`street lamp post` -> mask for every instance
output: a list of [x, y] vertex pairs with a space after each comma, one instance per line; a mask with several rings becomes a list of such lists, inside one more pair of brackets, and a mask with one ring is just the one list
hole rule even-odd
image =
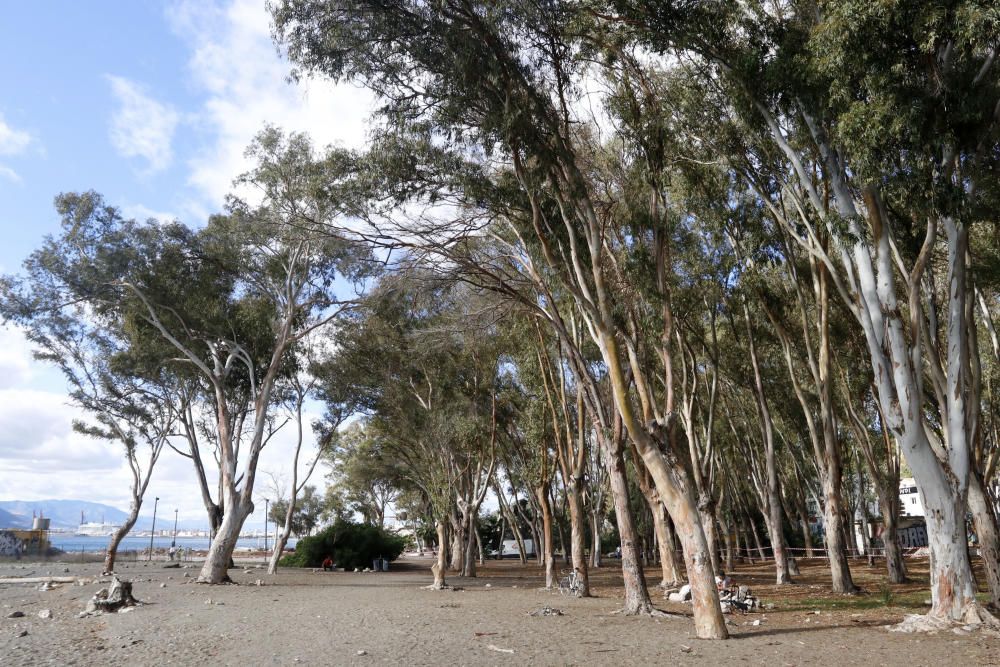
[[154, 504], [154, 510], [151, 529], [150, 542], [149, 552], [148, 556], [147, 561], [151, 561], [153, 550], [153, 540], [155, 533], [155, 524], [157, 508], [159, 498], [156, 496]]
[[172, 542], [171, 546], [174, 547], [176, 546], [177, 527], [178, 509], [175, 509], [175, 521], [174, 525]]
[[265, 532], [265, 557], [268, 550], [268, 509], [269, 499], [265, 497], [265, 526], [264, 524]]

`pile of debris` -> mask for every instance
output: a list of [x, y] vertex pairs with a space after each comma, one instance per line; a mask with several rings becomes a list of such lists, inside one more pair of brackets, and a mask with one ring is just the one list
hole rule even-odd
[[[720, 601], [723, 613], [730, 613], [737, 612], [746, 613], [762, 610], [763, 606], [759, 598], [753, 594], [749, 586], [737, 586], [719, 591]], [[672, 602], [690, 603], [692, 599], [691, 584], [685, 584], [677, 589], [671, 589], [665, 592], [667, 599]]]

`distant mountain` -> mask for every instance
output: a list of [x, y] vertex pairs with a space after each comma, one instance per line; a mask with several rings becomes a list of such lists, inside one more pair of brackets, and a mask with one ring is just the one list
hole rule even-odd
[[5, 528], [31, 528], [31, 523], [30, 516], [26, 522], [23, 517], [11, 513], [0, 508], [0, 529]]
[[15, 501], [0, 501], [0, 527], [7, 527], [7, 523], [14, 527], [30, 528], [33, 514], [51, 518], [51, 528], [69, 529], [76, 528], [81, 522], [81, 511], [87, 522], [123, 523], [128, 514], [117, 508], [99, 503], [77, 500], [57, 500]]

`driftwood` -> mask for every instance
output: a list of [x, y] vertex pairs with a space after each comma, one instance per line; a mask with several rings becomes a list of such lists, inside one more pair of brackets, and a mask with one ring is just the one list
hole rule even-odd
[[70, 576], [45, 576], [41, 577], [8, 577], [0, 578], [0, 585], [5, 584], [29, 584], [52, 583], [76, 583], [79, 578]]

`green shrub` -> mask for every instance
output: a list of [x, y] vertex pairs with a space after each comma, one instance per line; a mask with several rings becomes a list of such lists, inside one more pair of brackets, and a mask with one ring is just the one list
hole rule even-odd
[[336, 565], [349, 570], [370, 568], [374, 559], [381, 557], [391, 561], [396, 560], [404, 550], [406, 539], [375, 526], [344, 521], [339, 521], [317, 534], [297, 541], [295, 552], [282, 558], [281, 565], [295, 567], [319, 567], [327, 556], [332, 557]]

